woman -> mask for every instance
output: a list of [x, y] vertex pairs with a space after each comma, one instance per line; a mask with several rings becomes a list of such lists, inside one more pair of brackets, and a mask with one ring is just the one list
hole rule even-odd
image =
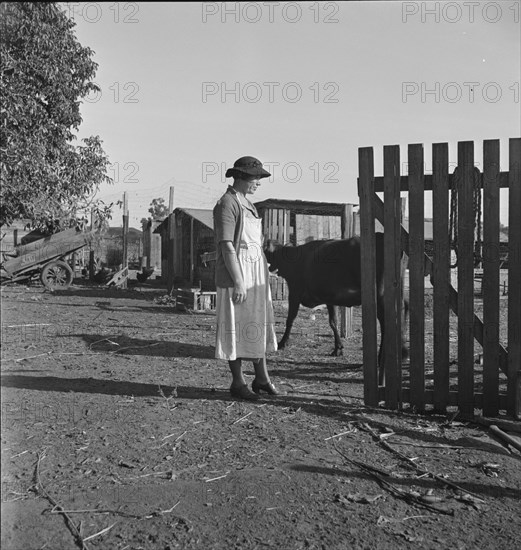
[[[254, 157], [242, 157], [234, 163], [234, 167], [227, 170], [226, 177], [233, 177], [234, 181], [217, 203], [213, 210], [217, 252], [215, 280], [217, 289], [216, 313], [217, 317], [216, 358], [228, 360], [232, 376], [230, 392], [233, 397], [251, 400], [259, 399], [260, 390], [272, 395], [279, 395], [279, 392], [271, 382], [267, 370], [265, 352], [277, 350], [273, 309], [269, 284], [269, 273], [265, 256], [262, 250], [262, 223], [255, 207], [246, 196], [254, 193], [260, 184], [260, 180], [272, 175], [262, 168], [262, 163]], [[255, 376], [252, 385], [253, 392], [248, 389], [242, 370], [242, 359], [253, 361]]]

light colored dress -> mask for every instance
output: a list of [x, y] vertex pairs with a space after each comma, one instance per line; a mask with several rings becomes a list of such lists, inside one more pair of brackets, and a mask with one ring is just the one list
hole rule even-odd
[[238, 260], [247, 292], [246, 300], [239, 304], [233, 302], [233, 287], [217, 287], [216, 304], [216, 316], [217, 322], [215, 355], [216, 359], [234, 360], [239, 358], [248, 359], [256, 359], [264, 357], [266, 353], [278, 349], [274, 326], [275, 322], [269, 280], [269, 272], [266, 259], [262, 250], [262, 220], [256, 217], [250, 209], [241, 203], [243, 211], [244, 223]]

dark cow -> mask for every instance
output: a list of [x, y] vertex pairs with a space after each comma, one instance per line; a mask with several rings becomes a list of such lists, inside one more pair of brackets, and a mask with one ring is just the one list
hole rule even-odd
[[[289, 306], [285, 332], [277, 347], [282, 350], [287, 344], [293, 323], [298, 313], [300, 303], [309, 309], [326, 303], [329, 315], [329, 323], [334, 333], [335, 345], [332, 355], [342, 354], [343, 345], [337, 327], [336, 306], [352, 307], [361, 305], [361, 263], [360, 240], [357, 236], [349, 239], [312, 241], [296, 247], [276, 245], [273, 241], [268, 241], [265, 253], [271, 272], [276, 272], [287, 281], [289, 293]], [[383, 356], [383, 337], [385, 329], [384, 318], [384, 284], [383, 279], [384, 263], [383, 256], [384, 244], [383, 233], [376, 233], [376, 270], [377, 292], [377, 314], [381, 329], [381, 340], [379, 354], [379, 363], [382, 368]], [[402, 356], [407, 357], [408, 353], [402, 329]], [[407, 302], [404, 298], [402, 327], [404, 326], [408, 308]], [[405, 262], [402, 262], [402, 272], [405, 268]], [[381, 368], [380, 376], [384, 375]]]

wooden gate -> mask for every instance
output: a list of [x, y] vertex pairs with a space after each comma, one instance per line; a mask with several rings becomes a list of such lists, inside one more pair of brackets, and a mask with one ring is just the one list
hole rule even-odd
[[[509, 172], [500, 172], [500, 140], [484, 140], [483, 145], [483, 169], [478, 178], [479, 194], [483, 196], [482, 297], [482, 319], [475, 310], [476, 302], [474, 294], [475, 236], [475, 187], [474, 142], [458, 142], [457, 175], [449, 173], [448, 143], [432, 144], [432, 174], [424, 174], [424, 152], [422, 144], [408, 145], [408, 175], [400, 175], [400, 146], [384, 146], [384, 177], [374, 177], [373, 147], [359, 148], [359, 190], [362, 260], [362, 307], [365, 403], [373, 407], [383, 400], [388, 408], [396, 409], [406, 402], [420, 412], [428, 406], [443, 414], [449, 406], [458, 406], [461, 418], [472, 418], [476, 409], [482, 409], [485, 416], [497, 416], [501, 410], [516, 418], [520, 416], [521, 384], [521, 138], [509, 139]], [[375, 271], [375, 218], [384, 225], [385, 256], [384, 261], [385, 317], [386, 325], [384, 346], [385, 384], [379, 387], [377, 373], [377, 327]], [[508, 297], [508, 315], [501, 313], [499, 235], [500, 188], [508, 188]], [[399, 310], [401, 289], [400, 258], [402, 251], [409, 257], [409, 324], [410, 364], [402, 366], [400, 339], [401, 317]], [[457, 291], [451, 283], [451, 243], [449, 237], [449, 195], [454, 186], [458, 195], [456, 223], [458, 239]], [[424, 225], [424, 191], [432, 191], [433, 231], [434, 249], [429, 256], [425, 252]], [[407, 232], [400, 223], [400, 192], [409, 192], [409, 225]], [[432, 316], [426, 318], [425, 272], [431, 273], [432, 293]], [[457, 359], [451, 361], [450, 350], [457, 342]], [[451, 321], [458, 326], [451, 338]], [[384, 202], [379, 197], [376, 192], [384, 192]], [[483, 350], [475, 350], [475, 339]], [[426, 319], [433, 330], [426, 330]]]

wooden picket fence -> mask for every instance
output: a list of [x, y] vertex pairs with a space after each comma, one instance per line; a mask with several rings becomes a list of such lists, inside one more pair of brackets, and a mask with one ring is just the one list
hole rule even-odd
[[[447, 143], [432, 144], [432, 174], [424, 174], [424, 149], [422, 144], [408, 145], [408, 175], [400, 175], [400, 146], [385, 146], [383, 152], [384, 177], [374, 177], [373, 147], [359, 148], [359, 186], [362, 263], [362, 307], [365, 404], [375, 406], [382, 400], [388, 408], [397, 409], [407, 402], [419, 412], [429, 407], [444, 414], [448, 407], [457, 406], [461, 418], [472, 418], [477, 408], [487, 416], [498, 416], [501, 410], [516, 418], [521, 416], [521, 138], [509, 139], [509, 172], [500, 172], [500, 140], [484, 140], [483, 145], [483, 171], [479, 173], [483, 195], [482, 320], [476, 315], [474, 291], [475, 195], [474, 142], [458, 142], [458, 178], [449, 173], [449, 148]], [[378, 386], [377, 367], [378, 360], [375, 273], [375, 219], [383, 223], [385, 247], [384, 297], [386, 326], [384, 346], [385, 384]], [[500, 188], [508, 189], [509, 213], [508, 228], [508, 296], [507, 343], [500, 341], [500, 276], [499, 230]], [[410, 364], [402, 366], [400, 338], [400, 294], [401, 290], [400, 257], [403, 250], [409, 259], [409, 328]], [[453, 183], [458, 193], [457, 215], [458, 247], [457, 274], [457, 291], [451, 284], [451, 245], [449, 237], [449, 198]], [[424, 191], [432, 191], [434, 253], [429, 256], [424, 252]], [[430, 270], [433, 289], [432, 335], [426, 334], [425, 301], [425, 269]], [[450, 361], [450, 310], [457, 315], [457, 360]], [[409, 192], [409, 232], [400, 223], [400, 192]], [[426, 337], [433, 339], [432, 362], [426, 363]], [[482, 368], [475, 361], [475, 339], [482, 348]], [[384, 200], [379, 199], [378, 192], [383, 192]]]

